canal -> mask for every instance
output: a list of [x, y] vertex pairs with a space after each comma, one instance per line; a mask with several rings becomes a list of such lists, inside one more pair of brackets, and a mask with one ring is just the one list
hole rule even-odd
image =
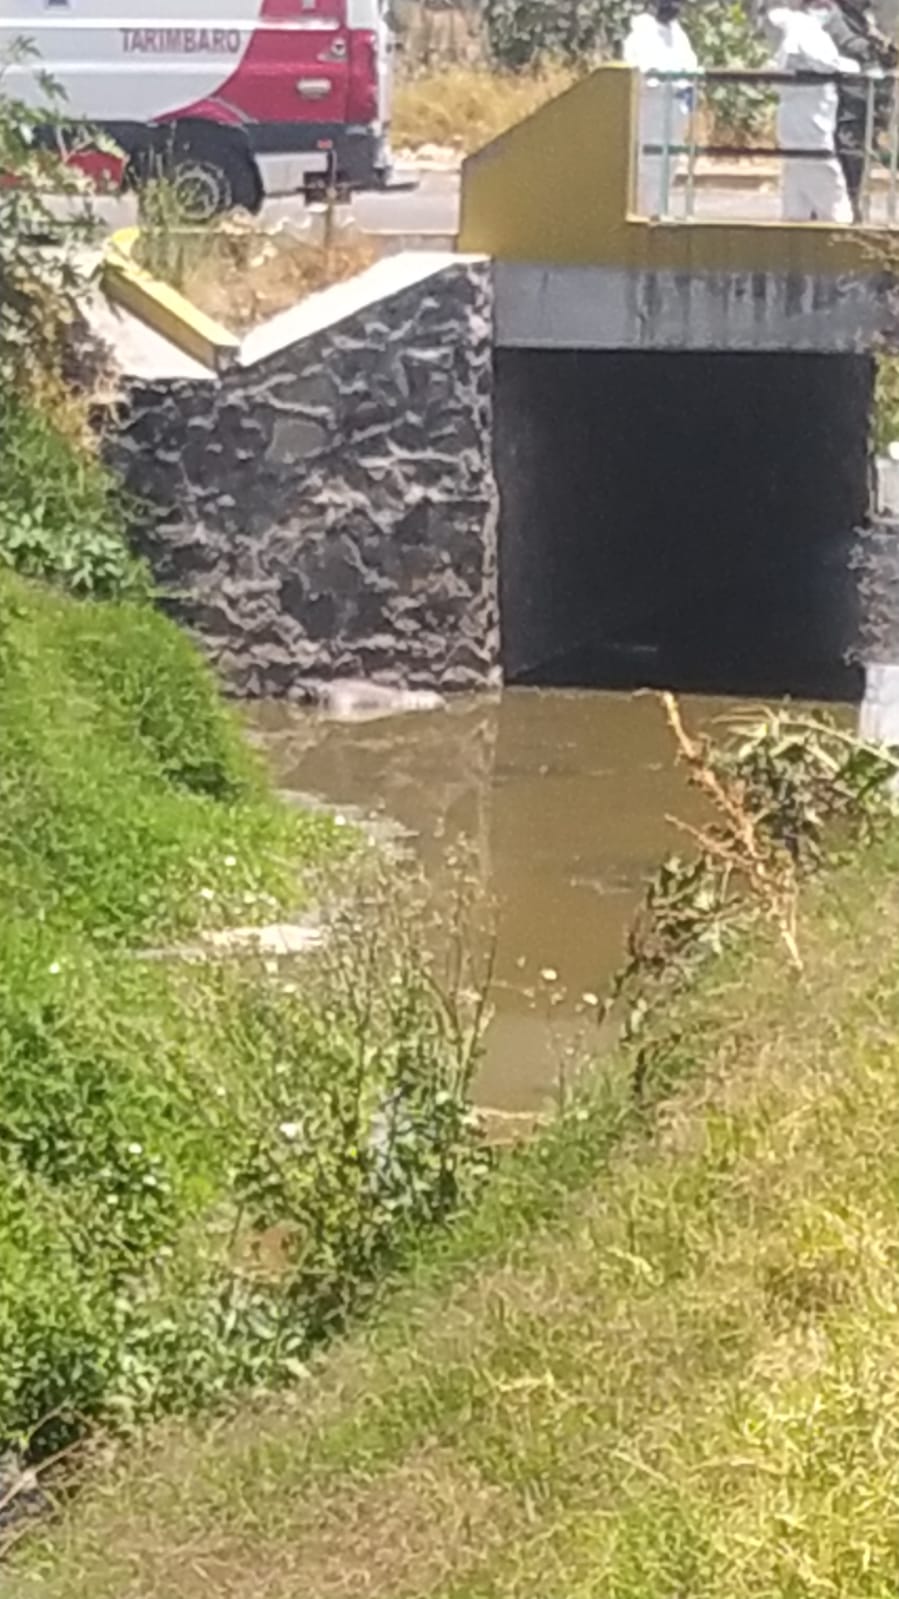
[[[506, 1110], [529, 1110], [544, 1105], [596, 1045], [596, 1004], [621, 958], [624, 935], [646, 877], [667, 853], [684, 846], [668, 818], [697, 819], [698, 805], [674, 759], [671, 737], [656, 695], [518, 688], [495, 697], [453, 702], [447, 710], [350, 723], [338, 722], [281, 704], [268, 704], [253, 714], [280, 787], [365, 816], [398, 824], [429, 874], [436, 875], [448, 848], [467, 838], [480, 895], [495, 907], [498, 942], [492, 1020], [477, 1092], [482, 1103]], [[741, 708], [741, 701], [690, 697], [682, 703], [690, 727], [711, 729]]]

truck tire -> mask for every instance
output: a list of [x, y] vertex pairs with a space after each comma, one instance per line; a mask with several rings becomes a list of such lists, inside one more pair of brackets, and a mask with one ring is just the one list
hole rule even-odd
[[207, 152], [175, 151], [169, 174], [179, 199], [181, 212], [187, 222], [202, 223], [237, 208], [256, 214], [260, 210], [263, 198], [261, 181], [252, 160], [229, 151], [216, 155]]
[[262, 181], [251, 152], [209, 125], [194, 124], [189, 132], [181, 126], [157, 134], [132, 152], [125, 177], [126, 188], [138, 189], [158, 178], [172, 182], [180, 199], [180, 208], [186, 222], [202, 223], [235, 208], [241, 208], [255, 214], [260, 210], [264, 197]]

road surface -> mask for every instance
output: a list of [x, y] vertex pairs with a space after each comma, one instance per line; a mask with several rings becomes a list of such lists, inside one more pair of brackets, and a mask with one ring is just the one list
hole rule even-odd
[[[418, 178], [417, 187], [384, 193], [358, 194], [348, 209], [362, 229], [381, 234], [436, 235], [445, 237], [456, 233], [459, 208], [459, 174], [450, 172], [399, 173], [401, 180]], [[759, 222], [778, 220], [780, 202], [775, 184], [764, 190], [697, 187], [695, 213], [698, 219]], [[136, 209], [133, 197], [100, 199], [96, 205], [105, 227], [111, 231], [136, 222]], [[301, 222], [307, 213], [301, 196], [268, 199], [261, 212], [261, 222], [272, 224], [285, 220]], [[885, 220], [885, 198], [878, 196], [874, 220]], [[683, 204], [683, 194], [675, 195], [675, 215]]]

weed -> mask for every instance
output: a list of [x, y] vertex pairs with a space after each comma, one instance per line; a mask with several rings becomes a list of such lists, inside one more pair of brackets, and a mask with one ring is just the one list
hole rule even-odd
[[[0, 881], [4, 908], [0, 929], [0, 1437], [40, 1458], [99, 1420], [110, 1427], [153, 1415], [218, 1403], [233, 1387], [277, 1384], [368, 1295], [382, 1265], [421, 1226], [453, 1216], [484, 1169], [467, 1097], [478, 1046], [481, 1006], [468, 1010], [460, 982], [443, 985], [422, 944], [427, 923], [419, 890], [411, 880], [400, 900], [387, 869], [361, 859], [332, 916], [328, 948], [298, 974], [278, 962], [146, 959], [142, 949], [213, 926], [276, 919], [310, 894], [309, 862], [336, 857], [347, 830], [276, 805], [196, 653], [171, 624], [139, 604], [78, 603], [7, 577], [0, 585]], [[276, 1237], [277, 1271], [264, 1270], [266, 1236]]]
[[[675, 823], [695, 846], [687, 857], [670, 856], [653, 876], [628, 936], [626, 958], [610, 989], [603, 1015], [623, 1004], [625, 1038], [638, 1041], [653, 1016], [710, 956], [718, 955], [760, 917], [774, 926], [793, 970], [803, 970], [796, 926], [801, 882], [847, 844], [867, 841], [895, 815], [888, 788], [896, 773], [896, 760], [889, 752], [853, 738], [826, 716], [804, 717], [788, 710], [735, 717], [717, 744], [686, 732], [676, 700], [669, 694], [662, 697], [681, 761], [709, 806], [711, 821], [699, 827]], [[637, 1048], [636, 1079], [641, 1090], [648, 1074], [664, 1067], [650, 1030], [648, 1046]], [[672, 1035], [665, 1033], [665, 1050], [673, 1048]]]
[[44, 380], [43, 407], [11, 388], [0, 391], [0, 439], [3, 445], [4, 471], [0, 487], [0, 562], [26, 576], [48, 579], [76, 593], [109, 596], [146, 593], [149, 587], [145, 572], [129, 552], [124, 533], [125, 509], [122, 496], [84, 437], [70, 436], [78, 425], [84, 428], [82, 408], [71, 403], [66, 414], [69, 435], [61, 431], [46, 404], [56, 393], [56, 385]]
[[896, 838], [892, 833], [821, 880], [800, 908], [801, 981], [761, 929], [702, 973], [652, 1024], [681, 1038], [680, 1074], [651, 1113], [634, 1108], [628, 1054], [611, 1063], [562, 1120], [501, 1170], [477, 1211], [429, 1252], [383, 1314], [315, 1362], [297, 1394], [255, 1406], [216, 1427], [167, 1430], [100, 1474], [58, 1528], [24, 1550], [5, 1585], [17, 1599], [113, 1599], [124, 1591], [166, 1599], [213, 1593], [437, 1599], [527, 1599], [548, 1594], [754, 1599], [829, 1592], [857, 1599], [886, 1599], [895, 1586], [897, 1476], [895, 1251], [897, 972]]
[[[78, 152], [66, 123], [64, 98], [58, 86], [39, 66], [34, 45], [22, 39], [0, 58], [0, 202], [0, 385], [5, 391], [14, 385], [27, 387], [32, 376], [57, 369], [79, 313], [91, 271], [84, 249], [96, 239], [96, 225], [88, 200], [89, 188], [82, 175], [59, 158], [62, 150]], [[39, 104], [27, 104], [9, 91], [22, 69], [35, 78], [42, 92]], [[51, 203], [61, 194], [76, 202], [76, 215], [62, 224]]]

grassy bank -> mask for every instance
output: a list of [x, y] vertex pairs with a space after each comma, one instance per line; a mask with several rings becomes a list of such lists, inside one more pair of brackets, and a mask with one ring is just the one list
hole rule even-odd
[[45, 939], [74, 936], [104, 943], [139, 943], [184, 935], [203, 926], [270, 920], [303, 899], [302, 868], [328, 853], [338, 835], [328, 819], [284, 811], [271, 797], [232, 716], [219, 702], [211, 675], [188, 640], [145, 603], [77, 601], [54, 589], [28, 584], [10, 575], [0, 579], [0, 772], [0, 884], [5, 918], [14, 913], [41, 925]]
[[551, 1594], [618, 1599], [705, 1599], [892, 1598], [899, 1559], [899, 1296], [899, 1095], [897, 1089], [899, 847], [894, 837], [819, 881], [799, 916], [805, 973], [791, 972], [767, 936], [714, 965], [664, 1019], [655, 1110], [636, 1107], [626, 1055], [616, 1060], [581, 1108], [505, 1170], [479, 1211], [429, 1258], [376, 1324], [327, 1354], [292, 1398], [260, 1405], [213, 1432], [164, 1431], [120, 1469], [115, 1466], [0, 1584], [0, 1592], [49, 1599], [192, 1599], [192, 1595], [324, 1599], [542, 1599]]
[[439, 998], [421, 959], [422, 909], [411, 883], [405, 897], [378, 864], [360, 862], [341, 887], [326, 949], [298, 972], [276, 958], [186, 959], [176, 951], [209, 930], [284, 920], [309, 900], [310, 874], [346, 855], [346, 832], [330, 820], [277, 804], [196, 650], [174, 626], [143, 602], [82, 600], [7, 573], [0, 578], [0, 1445], [38, 1461], [99, 1428], [104, 1435], [164, 1413], [216, 1407], [228, 1392], [293, 1382], [311, 1347], [341, 1324], [407, 1232], [454, 1210], [473, 1159], [467, 1128], [468, 1034], [452, 993]]

